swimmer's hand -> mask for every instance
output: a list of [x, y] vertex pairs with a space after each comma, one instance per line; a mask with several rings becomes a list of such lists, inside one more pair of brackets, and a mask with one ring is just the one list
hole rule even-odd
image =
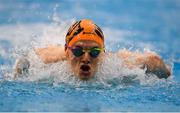
[[145, 62], [143, 68], [146, 68], [146, 73], [149, 73], [152, 74], [150, 73], [154, 74], [159, 78], [168, 78], [171, 74], [170, 68], [166, 65], [160, 57], [156, 55], [149, 55], [145, 60]]
[[127, 50], [122, 50], [120, 51], [119, 51], [117, 55], [121, 58], [123, 62], [122, 62], [125, 67], [126, 65], [126, 67], [131, 69], [137, 67], [139, 67], [143, 69], [146, 69], [146, 73], [149, 74], [154, 74], [159, 78], [168, 78], [171, 74], [170, 68], [167, 67], [163, 61], [156, 53], [150, 52], [141, 53], [137, 52], [131, 52]]
[[39, 56], [39, 57], [45, 64], [59, 62], [57, 61], [65, 60], [66, 59], [65, 54], [64, 47], [60, 46], [49, 46], [45, 48], [41, 48], [35, 49], [36, 54]]
[[22, 58], [17, 60], [16, 61], [15, 65], [14, 78], [20, 77], [19, 76], [28, 74], [28, 70], [30, 66], [30, 62], [25, 58]]

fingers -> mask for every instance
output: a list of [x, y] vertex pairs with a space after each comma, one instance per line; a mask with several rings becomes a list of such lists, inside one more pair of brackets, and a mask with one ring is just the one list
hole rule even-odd
[[21, 58], [23, 59], [19, 59], [16, 61], [15, 68], [15, 72], [14, 77], [17, 78], [19, 76], [28, 74], [28, 70], [30, 66], [30, 62], [25, 58]]

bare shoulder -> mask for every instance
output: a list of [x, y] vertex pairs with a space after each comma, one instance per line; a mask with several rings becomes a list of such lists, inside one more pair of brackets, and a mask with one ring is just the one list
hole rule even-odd
[[64, 47], [62, 46], [56, 46], [52, 45], [44, 48], [39, 48], [35, 49], [35, 52], [44, 63], [52, 63], [57, 62], [63, 60], [65, 60], [66, 56], [65, 58], [65, 54]]

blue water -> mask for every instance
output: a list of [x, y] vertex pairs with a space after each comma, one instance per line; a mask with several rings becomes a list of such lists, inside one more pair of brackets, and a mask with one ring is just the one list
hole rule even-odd
[[[98, 1], [94, 0], [89, 1], [81, 0], [77, 1], [55, 0], [27, 0], [23, 1], [17, 0], [0, 0], [0, 111], [170, 111], [175, 111], [180, 112], [180, 51], [179, 47], [180, 39], [180, 0], [113, 0], [115, 1], [101, 0]], [[165, 62], [171, 65], [173, 74], [172, 77], [167, 80], [163, 80], [155, 81], [150, 84], [142, 84], [142, 81], [133, 81], [129, 83], [120, 83], [113, 80], [110, 87], [91, 83], [78, 86], [61, 83], [56, 85], [52, 82], [46, 81], [22, 81], [5, 79], [8, 75], [13, 73], [13, 66], [15, 62], [15, 59], [24, 54], [24, 50], [22, 52], [21, 48], [26, 49], [34, 44], [30, 43], [35, 39], [50, 37], [58, 37], [57, 35], [62, 34], [62, 38], [54, 41], [56, 42], [59, 40], [62, 44], [64, 40], [63, 37], [68, 27], [74, 20], [82, 19], [83, 18], [88, 18], [94, 20], [103, 30], [105, 35], [107, 51], [117, 51], [118, 49], [127, 48], [131, 50], [137, 50], [149, 49], [158, 53]], [[67, 26], [63, 24], [68, 24]]]

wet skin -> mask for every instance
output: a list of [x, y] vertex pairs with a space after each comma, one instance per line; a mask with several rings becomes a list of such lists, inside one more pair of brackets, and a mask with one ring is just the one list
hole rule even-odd
[[[128, 67], [126, 68], [132, 69], [138, 67], [143, 68], [141, 69], [147, 68], [146, 73], [151, 73], [155, 74], [159, 78], [167, 78], [171, 75], [171, 71], [168, 67], [158, 55], [154, 53], [148, 52], [143, 53], [131, 52], [127, 50], [122, 50], [116, 53], [105, 52], [107, 53], [101, 52], [96, 58], [92, 58], [88, 52], [86, 52], [81, 56], [77, 57], [72, 53], [71, 49], [67, 48], [67, 50], [64, 50], [64, 47], [60, 46], [48, 46], [50, 47], [43, 48], [39, 48], [35, 50], [36, 53], [39, 57], [45, 64], [59, 62], [57, 61], [67, 60], [67, 61], [71, 66], [72, 72], [79, 78], [83, 80], [87, 80], [91, 78], [95, 75], [99, 61], [107, 54], [110, 58], [112, 54], [116, 54], [122, 61], [123, 66]], [[70, 47], [73, 48], [77, 46], [78, 46], [84, 49], [90, 49], [96, 47], [102, 48], [99, 44], [93, 41], [88, 40], [84, 41], [82, 40], [75, 43]], [[24, 63], [21, 60], [16, 64]], [[14, 66], [18, 69], [19, 69], [19, 65]], [[16, 70], [17, 74], [20, 71]]]
[[[71, 66], [71, 68], [75, 75], [79, 77], [79, 78], [83, 80], [87, 80], [93, 77], [95, 74], [97, 70], [98, 63], [104, 53], [105, 52], [101, 52], [96, 58], [91, 57], [89, 53], [87, 52], [86, 52], [81, 56], [77, 57], [72, 53], [71, 49], [67, 48], [66, 53], [67, 60]], [[99, 44], [93, 41], [87, 41], [83, 40], [85, 41], [79, 41], [75, 43], [71, 46], [71, 48], [76, 47], [81, 47], [86, 50], [89, 49], [96, 47], [101, 48], [102, 48]]]

